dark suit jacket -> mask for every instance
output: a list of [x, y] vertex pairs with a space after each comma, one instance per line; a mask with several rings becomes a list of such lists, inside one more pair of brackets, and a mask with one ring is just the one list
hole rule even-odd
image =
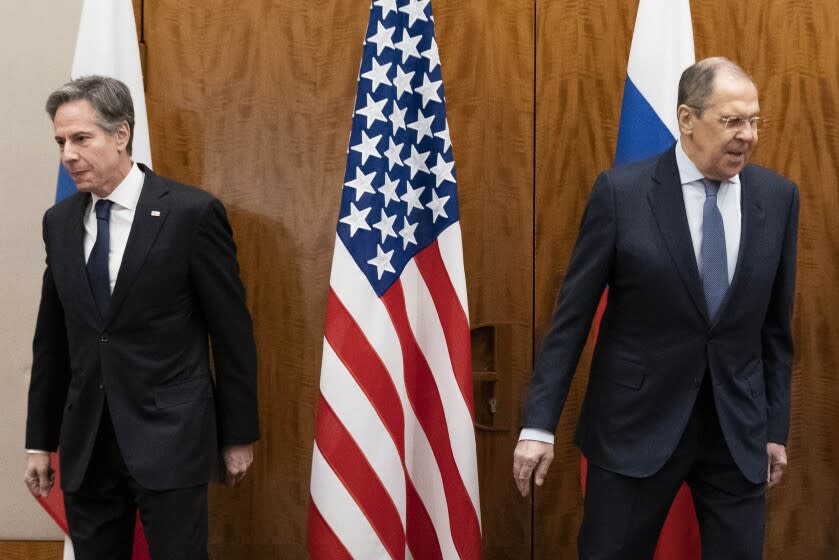
[[[140, 485], [155, 490], [189, 487], [208, 482], [218, 468], [218, 445], [250, 443], [258, 438], [255, 346], [231, 232], [222, 203], [206, 192], [159, 177], [143, 166], [145, 180], [106, 317], [99, 316], [87, 279], [83, 249], [83, 214], [91, 195], [80, 192], [48, 209], [42, 222], [47, 261], [33, 345], [34, 354], [29, 396], [26, 445], [30, 449], [61, 450], [62, 489], [71, 493], [80, 486], [90, 458], [106, 398], [116, 437], [129, 472]], [[208, 337], [212, 340], [215, 383], [211, 374]]]
[[674, 148], [658, 156], [601, 173], [593, 187], [551, 325], [535, 368], [523, 418], [523, 426], [554, 431], [603, 289], [608, 286], [608, 303], [601, 324], [575, 440], [585, 455], [598, 466], [629, 476], [642, 477], [655, 473], [672, 454], [689, 419], [703, 376], [709, 371], [720, 424], [731, 453], [744, 475], [754, 483], [767, 479], [766, 441], [785, 444], [788, 433], [792, 352], [791, 316], [794, 288], [799, 199], [796, 184], [764, 168], [750, 164], [740, 173], [742, 226], [738, 260], [732, 282], [715, 320], [708, 318], [688, 225]]

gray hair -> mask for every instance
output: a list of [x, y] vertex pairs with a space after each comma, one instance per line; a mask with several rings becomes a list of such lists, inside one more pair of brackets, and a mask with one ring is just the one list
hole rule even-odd
[[131, 155], [134, 132], [134, 107], [129, 88], [122, 82], [114, 78], [95, 75], [89, 75], [68, 82], [50, 94], [46, 103], [46, 111], [54, 121], [57, 110], [66, 103], [79, 100], [86, 100], [90, 102], [95, 112], [97, 125], [111, 135], [115, 134], [121, 124], [125, 122], [129, 127], [129, 138], [127, 146], [127, 153]]
[[706, 106], [707, 100], [713, 93], [714, 81], [720, 70], [724, 70], [735, 77], [746, 79], [754, 83], [752, 77], [741, 67], [726, 57], [712, 57], [701, 60], [689, 67], [682, 73], [679, 83], [677, 104], [696, 108], [699, 117]]

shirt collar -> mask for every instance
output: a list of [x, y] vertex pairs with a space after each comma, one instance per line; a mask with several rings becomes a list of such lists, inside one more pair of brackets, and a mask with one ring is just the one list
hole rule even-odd
[[[136, 209], [144, 181], [144, 174], [140, 169], [137, 163], [133, 162], [130, 171], [123, 180], [106, 198], [119, 206], [133, 211]], [[102, 198], [91, 192], [93, 205]]]
[[[685, 153], [680, 138], [676, 145], [675, 152], [677, 165], [680, 177], [680, 181], [682, 185], [699, 181], [705, 177]], [[739, 174], [733, 176], [726, 181], [722, 181], [722, 184], [729, 183], [736, 184], [740, 184]]]

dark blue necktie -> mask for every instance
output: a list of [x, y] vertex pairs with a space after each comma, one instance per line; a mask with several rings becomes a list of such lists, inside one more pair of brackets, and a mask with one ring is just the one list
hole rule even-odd
[[95, 209], [97, 224], [97, 236], [92, 250], [88, 258], [87, 267], [88, 278], [94, 299], [102, 317], [106, 315], [111, 296], [109, 272], [109, 220], [112, 201], [104, 199], [96, 201]]
[[708, 179], [703, 179], [706, 195], [703, 210], [701, 256], [703, 289], [709, 318], [714, 319], [729, 287], [724, 224], [717, 203], [717, 198], [720, 182]]

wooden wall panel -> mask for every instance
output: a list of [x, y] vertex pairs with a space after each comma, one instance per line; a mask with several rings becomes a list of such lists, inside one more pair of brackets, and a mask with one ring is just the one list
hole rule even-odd
[[[322, 338], [322, 320], [361, 49], [370, 2], [331, 0], [326, 2], [249, 0], [240, 3], [161, 0], [144, 4], [146, 87], [155, 169], [159, 173], [206, 188], [222, 199], [229, 210], [256, 332], [259, 354], [262, 439], [257, 446], [254, 470], [237, 490], [218, 488], [211, 491], [211, 553], [214, 558], [304, 558], [306, 509]], [[515, 497], [509, 466], [517, 429], [521, 388], [530, 372], [532, 339], [533, 85], [533, 9], [516, 0], [436, 0], [434, 8], [458, 178], [472, 324], [504, 326], [509, 393], [501, 395], [507, 414], [505, 430], [481, 432], [478, 438], [479, 468], [487, 558], [524, 558], [530, 548], [529, 504]]]
[[[761, 109], [769, 121], [762, 133], [755, 160], [784, 174], [798, 183], [801, 193], [797, 292], [795, 300], [794, 333], [796, 348], [794, 369], [791, 432], [788, 447], [790, 466], [784, 484], [769, 493], [769, 511], [766, 550], [767, 559], [795, 558], [828, 560], [839, 557], [839, 449], [835, 444], [839, 431], [839, 388], [834, 377], [839, 360], [839, 331], [834, 320], [839, 311], [839, 247], [835, 233], [839, 204], [839, 53], [839, 14], [835, 0], [787, 0], [720, 3], [707, 0], [693, 2], [697, 56], [702, 57], [720, 53], [739, 61], [753, 74], [761, 94]], [[737, 26], [737, 32], [719, 32]]]
[[[528, 558], [530, 551], [530, 505], [519, 497], [512, 480], [512, 451], [517, 439], [521, 404], [532, 361], [533, 199], [533, 4], [519, 0], [435, 0], [433, 4], [456, 166], [461, 209], [471, 325], [495, 327], [497, 360], [505, 362], [499, 373], [495, 427], [477, 431], [484, 559]], [[476, 398], [475, 406], [479, 416], [491, 406], [486, 398]]]
[[183, 2], [171, 0], [145, 3], [146, 85], [155, 168], [159, 173], [201, 186], [219, 196], [227, 206], [239, 251], [239, 259], [255, 326], [259, 354], [260, 414], [263, 437], [256, 447], [255, 467], [243, 485], [233, 490], [220, 487], [211, 491], [210, 548], [215, 558], [302, 558], [305, 554], [305, 526], [325, 302], [359, 61], [370, 6], [355, 2]]
[[[768, 119], [755, 160], [798, 181], [802, 194], [798, 282], [794, 328], [796, 343], [789, 470], [782, 486], [770, 492], [766, 558], [829, 559], [839, 554], [835, 530], [839, 525], [839, 451], [835, 445], [839, 415], [839, 389], [833, 379], [839, 357], [839, 339], [833, 318], [839, 311], [839, 254], [831, 220], [837, 213], [837, 172], [839, 168], [839, 40], [839, 15], [832, 0], [723, 1], [693, 0], [692, 7], [697, 58], [721, 54], [737, 61], [753, 74], [761, 93], [761, 109]], [[535, 303], [536, 344], [542, 338], [573, 243], [585, 201], [597, 172], [612, 165], [625, 69], [638, 0], [603, 1], [537, 0], [537, 59]], [[558, 432], [557, 461], [547, 482], [536, 494], [535, 558], [574, 557], [581, 510], [578, 476], [578, 452], [570, 446], [590, 360], [590, 344], [579, 368]]]
[[[214, 557], [304, 557], [305, 518], [325, 292], [361, 44], [369, 3], [334, 0], [319, 3], [254, 0], [240, 3], [158, 1], [145, 3], [146, 81], [156, 170], [166, 175], [203, 186], [223, 198], [231, 214], [260, 350], [261, 414], [264, 430], [253, 475], [238, 491], [214, 490], [211, 526]], [[509, 325], [509, 395], [508, 429], [478, 433], [485, 558], [524, 558], [530, 545], [528, 503], [514, 497], [509, 465], [527, 370], [547, 324], [577, 230], [585, 199], [597, 172], [612, 163], [627, 56], [637, 0], [502, 0], [436, 0], [434, 5], [459, 182], [472, 325]], [[790, 471], [783, 486], [771, 494], [766, 558], [833, 558], [839, 545], [832, 531], [839, 525], [836, 435], [838, 393], [832, 378], [839, 356], [833, 316], [838, 312], [839, 252], [829, 226], [837, 211], [839, 18], [830, 0], [692, 1], [697, 57], [721, 53], [741, 62], [758, 80], [766, 126], [755, 159], [799, 181], [802, 197], [799, 279], [795, 317], [796, 353]], [[577, 453], [570, 444], [586, 380], [589, 353], [585, 353], [558, 432], [557, 459], [547, 483], [535, 496], [535, 558], [573, 557], [581, 510]]]
[[0, 557], [4, 560], [61, 560], [63, 557], [64, 541], [0, 541]]
[[[535, 294], [535, 343], [536, 352], [550, 320], [559, 286], [564, 276], [589, 191], [599, 171], [612, 165], [625, 71], [636, 3], [629, 1], [537, 0], [536, 64], [536, 93]], [[577, 533], [582, 517], [582, 502], [580, 486], [580, 453], [573, 445], [573, 436], [587, 381], [591, 344], [590, 340], [570, 390], [557, 432], [554, 462], [544, 486], [534, 493], [534, 558], [576, 558]]]

